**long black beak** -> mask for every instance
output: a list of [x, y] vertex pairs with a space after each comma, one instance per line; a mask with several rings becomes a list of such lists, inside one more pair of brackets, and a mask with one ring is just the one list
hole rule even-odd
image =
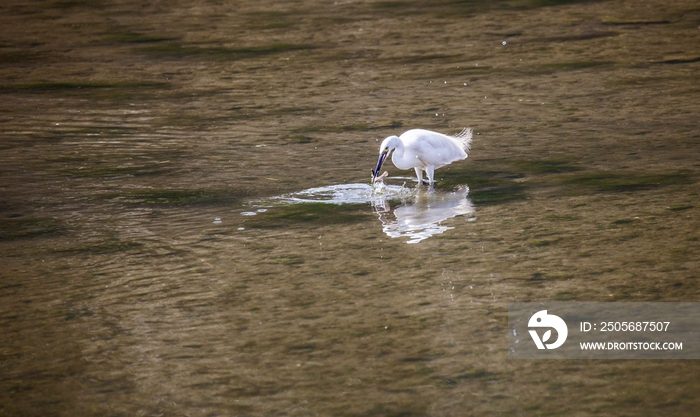
[[372, 184], [374, 184], [374, 182], [379, 175], [380, 171], [381, 168], [388, 154], [388, 152], [384, 151], [379, 156], [378, 162], [376, 167], [372, 172], [373, 175], [372, 180]]

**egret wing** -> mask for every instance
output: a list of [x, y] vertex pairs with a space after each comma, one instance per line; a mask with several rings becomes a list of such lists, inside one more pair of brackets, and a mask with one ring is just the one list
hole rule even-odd
[[454, 139], [439, 133], [425, 130], [415, 129], [405, 133], [400, 137], [404, 142], [406, 147], [427, 165], [431, 165], [437, 168], [448, 164], [452, 162], [466, 158], [466, 154], [462, 148], [461, 144]]

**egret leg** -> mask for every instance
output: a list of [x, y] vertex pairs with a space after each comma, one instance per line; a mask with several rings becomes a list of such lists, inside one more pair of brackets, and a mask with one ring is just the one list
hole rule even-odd
[[430, 185], [433, 185], [434, 183], [434, 166], [428, 166], [427, 168], [426, 166], [426, 171], [428, 179]]
[[423, 182], [422, 177], [422, 169], [418, 167], [415, 167], [414, 169], [416, 173], [418, 179], [418, 183], [421, 184]]

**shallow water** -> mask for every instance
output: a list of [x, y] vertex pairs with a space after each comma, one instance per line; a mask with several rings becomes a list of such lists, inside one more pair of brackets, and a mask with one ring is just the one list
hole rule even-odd
[[[535, 1], [494, 2], [167, 2], [5, 2], [0, 8], [0, 370], [0, 415], [607, 415], [695, 415], [699, 407], [697, 361], [508, 361], [505, 311], [509, 301], [698, 301], [699, 224], [698, 220], [700, 13], [695, 2]], [[382, 138], [417, 127], [455, 134], [468, 125], [476, 131], [469, 159], [435, 171], [437, 183], [432, 191], [386, 163], [391, 175], [384, 194], [370, 192], [369, 177]]]
[[405, 200], [415, 196], [421, 191], [408, 189], [410, 188], [405, 187], [405, 183], [399, 186], [386, 184], [378, 182], [375, 186], [365, 183], [341, 184], [312, 188], [273, 198], [272, 201], [277, 201], [294, 204], [295, 203], [307, 203], [320, 202], [330, 204], [354, 204], [369, 203], [373, 206], [382, 205], [391, 200]]
[[[466, 185], [451, 192], [436, 191], [431, 187], [425, 189], [420, 185], [413, 189], [405, 188], [405, 181], [402, 186], [388, 185], [381, 182], [373, 186], [366, 184], [344, 184], [313, 188], [282, 196], [271, 198], [270, 202], [278, 204], [322, 203], [329, 204], [358, 204], [367, 203], [374, 207], [382, 226], [384, 233], [393, 238], [408, 237], [407, 243], [418, 243], [436, 234], [441, 234], [455, 227], [442, 226], [442, 222], [457, 216], [473, 215], [475, 210], [467, 196], [469, 189]], [[256, 212], [248, 211], [240, 214], [248, 216], [268, 211], [259, 208]], [[468, 221], [474, 221], [473, 217]]]

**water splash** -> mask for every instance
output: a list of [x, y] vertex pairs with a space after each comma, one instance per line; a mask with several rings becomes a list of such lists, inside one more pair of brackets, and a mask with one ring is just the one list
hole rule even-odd
[[356, 204], [369, 203], [373, 205], [378, 204], [382, 204], [388, 200], [401, 200], [413, 196], [415, 191], [404, 186], [387, 185], [380, 183], [373, 187], [367, 184], [342, 184], [323, 187], [313, 188], [273, 198], [275, 200], [279, 202], [296, 203], [305, 203], [318, 202], [332, 204]]
[[381, 223], [383, 232], [391, 238], [408, 237], [407, 243], [412, 244], [418, 243], [432, 236], [446, 232], [454, 227], [442, 225], [443, 221], [459, 216], [468, 215], [473, 220], [474, 206], [468, 198], [469, 187], [463, 186], [452, 192], [445, 192], [423, 187], [408, 188], [404, 185], [398, 186], [380, 182], [373, 187], [367, 184], [343, 184], [312, 188], [272, 198], [268, 201], [278, 204], [324, 203], [331, 204], [370, 204], [374, 209]]

